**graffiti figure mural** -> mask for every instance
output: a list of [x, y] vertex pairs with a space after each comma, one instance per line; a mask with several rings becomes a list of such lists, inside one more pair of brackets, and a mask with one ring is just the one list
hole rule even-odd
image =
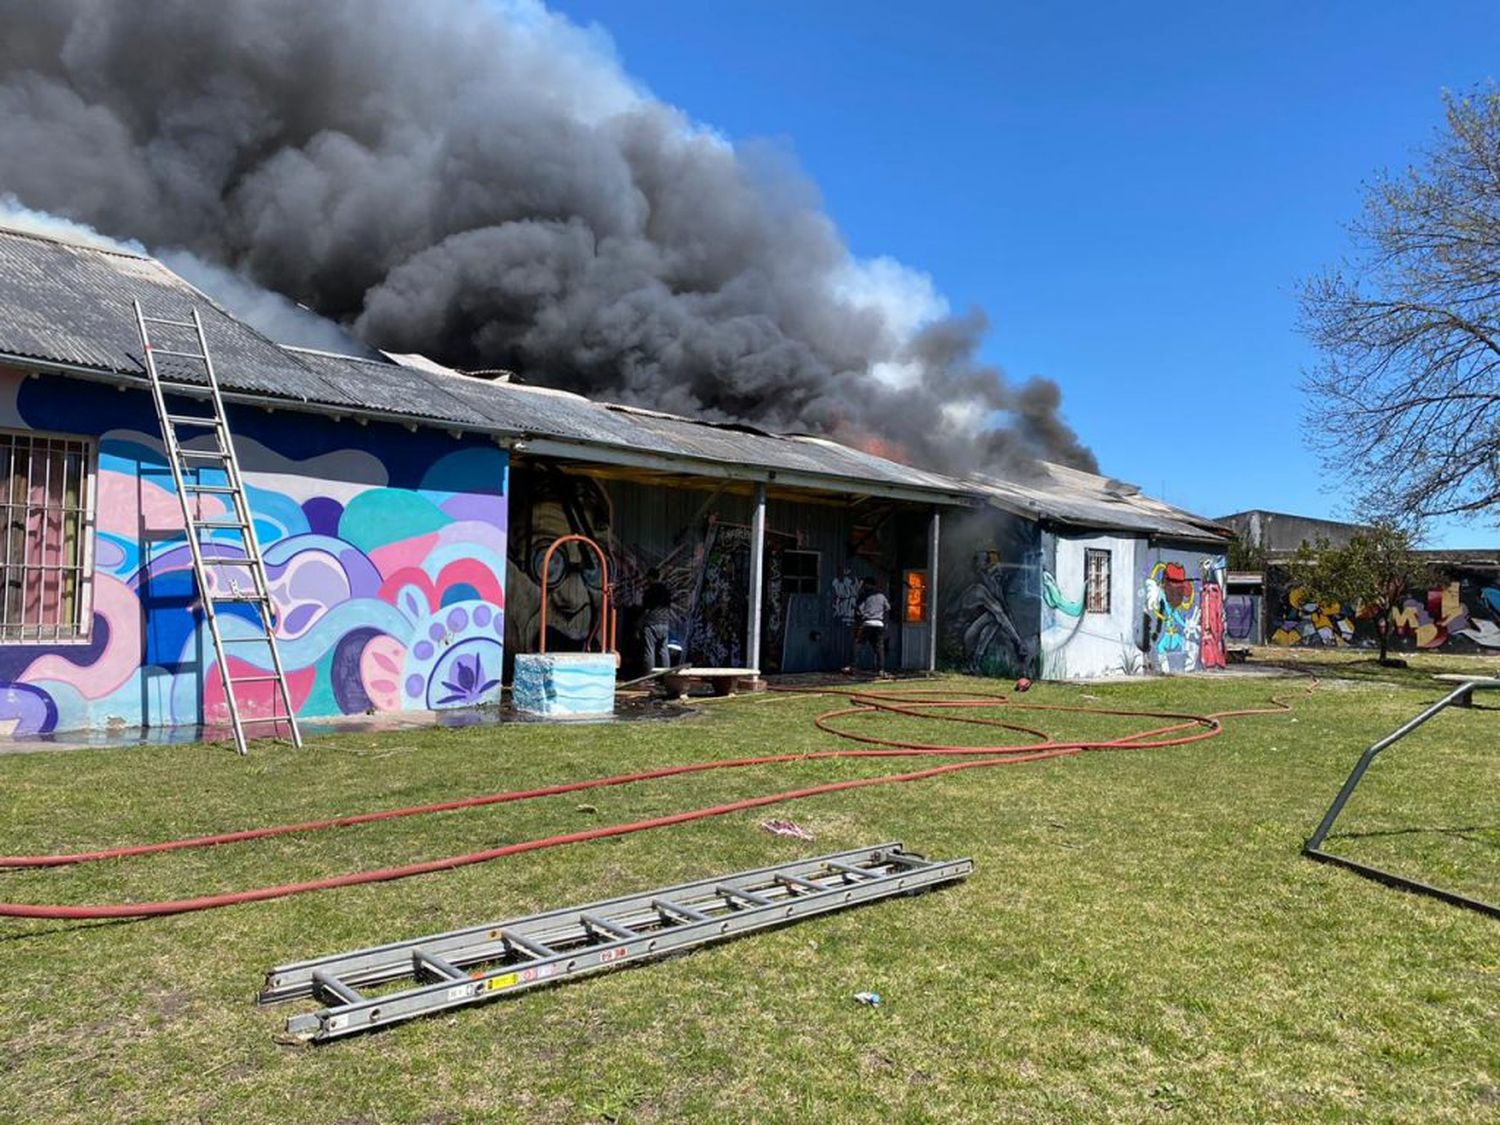
[[1185, 567], [1179, 562], [1160, 561], [1154, 565], [1145, 583], [1145, 611], [1148, 629], [1148, 639], [1157, 669], [1161, 671], [1180, 672], [1192, 670], [1198, 666], [1201, 630], [1199, 602], [1194, 582], [1188, 578]]
[[1022, 636], [1015, 626], [1009, 607], [1005, 584], [1007, 569], [1000, 561], [998, 552], [990, 551], [976, 555], [974, 580], [964, 590], [959, 600], [959, 608], [963, 615], [962, 643], [967, 672], [980, 675], [1017, 674], [1030, 672], [1035, 653], [1034, 644]]

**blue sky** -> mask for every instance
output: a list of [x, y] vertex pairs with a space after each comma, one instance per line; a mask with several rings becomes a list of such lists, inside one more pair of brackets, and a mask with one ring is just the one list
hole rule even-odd
[[[703, 4], [674, 0], [554, 0], [553, 8], [610, 33], [625, 69], [657, 95], [735, 141], [769, 137], [793, 150], [858, 256], [890, 255], [929, 274], [956, 311], [977, 304], [993, 321], [984, 356], [1016, 378], [1045, 374], [1062, 384], [1066, 416], [1098, 454], [1103, 470], [1209, 516], [1253, 506], [1337, 517], [1346, 501], [1303, 444], [1302, 425], [1340, 425], [1297, 389], [1313, 353], [1294, 330], [1296, 280], [1339, 258], [1365, 182], [1380, 169], [1401, 169], [1441, 123], [1443, 89], [1465, 90], [1497, 76], [1500, 6], [1493, 3], [1356, 3], [1227, 5], [891, 3], [886, 0]], [[1484, 545], [1497, 537], [1491, 524], [1435, 528], [1434, 545]]]

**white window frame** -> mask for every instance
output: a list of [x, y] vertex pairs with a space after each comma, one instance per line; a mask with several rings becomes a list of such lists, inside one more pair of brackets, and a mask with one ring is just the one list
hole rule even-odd
[[[87, 645], [92, 641], [95, 565], [95, 534], [97, 514], [98, 439], [89, 435], [23, 428], [0, 428], [0, 440], [28, 444], [28, 495], [22, 503], [15, 503], [9, 492], [0, 500], [0, 509], [4, 509], [4, 543], [0, 545], [0, 645], [21, 647]], [[16, 508], [29, 513], [32, 508], [29, 500], [35, 449], [37, 442], [64, 442], [80, 447], [83, 456], [79, 535], [81, 540], [77, 565], [59, 564], [57, 570], [76, 570], [78, 581], [77, 603], [72, 624], [26, 622], [25, 574], [29, 567], [24, 558], [21, 563], [21, 621], [9, 622], [9, 583], [13, 560], [9, 558], [11, 521]], [[51, 482], [44, 476], [43, 491], [45, 497]], [[51, 458], [47, 462], [47, 472], [50, 477]]]

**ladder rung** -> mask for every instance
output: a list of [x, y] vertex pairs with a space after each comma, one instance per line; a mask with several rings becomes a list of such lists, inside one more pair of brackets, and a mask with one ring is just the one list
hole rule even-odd
[[288, 722], [292, 716], [284, 715], [280, 715], [253, 717], [241, 717], [239, 721], [241, 725], [269, 723], [279, 723]]
[[254, 635], [231, 637], [224, 637], [220, 639], [223, 644], [246, 643], [266, 643], [272, 639], [272, 634], [266, 633]]
[[233, 486], [225, 485], [202, 485], [184, 481], [183, 489], [187, 491], [223, 494], [233, 494], [238, 491]]
[[710, 916], [701, 911], [667, 899], [652, 899], [650, 905], [661, 913], [673, 915], [691, 921], [698, 922], [710, 920]]
[[629, 940], [641, 936], [635, 931], [620, 924], [592, 914], [585, 913], [580, 915], [580, 920], [586, 928], [600, 930], [619, 938]]
[[511, 946], [529, 953], [538, 958], [555, 957], [556, 951], [541, 942], [507, 930], [502, 930], [500, 935], [505, 942]]
[[241, 677], [231, 677], [230, 681], [232, 685], [268, 682], [279, 682], [279, 677], [272, 675], [264, 675]]
[[775, 876], [776, 881], [790, 887], [800, 888], [807, 892], [820, 893], [828, 889], [814, 881], [790, 874], [779, 874]]
[[195, 519], [193, 522], [195, 526], [200, 528], [223, 529], [235, 528], [242, 529], [250, 526], [244, 521], [222, 521]]
[[348, 1003], [360, 1003], [363, 999], [362, 995], [354, 989], [335, 976], [321, 971], [314, 971], [312, 980], [321, 988]]
[[142, 319], [148, 323], [155, 323], [187, 328], [197, 328], [196, 322], [191, 321], [184, 321], [160, 317], [142, 315]]
[[207, 364], [208, 358], [204, 353], [195, 353], [172, 349], [162, 348], [151, 345], [150, 350], [153, 356], [162, 355], [195, 360]]
[[728, 899], [738, 898], [755, 906], [766, 906], [773, 905], [773, 901], [769, 898], [756, 892], [744, 889], [724, 886], [715, 887], [715, 893]]
[[226, 450], [206, 450], [178, 449], [179, 457], [187, 458], [191, 457], [204, 459], [227, 460], [229, 456]]
[[825, 865], [828, 869], [854, 877], [865, 879], [878, 878], [877, 874], [868, 870], [829, 860]]
[[469, 975], [440, 956], [422, 949], [416, 949], [411, 952], [415, 969], [427, 968], [442, 978], [456, 980], [467, 980]]
[[207, 382], [197, 383], [178, 380], [167, 380], [157, 377], [157, 386], [165, 392], [174, 394], [198, 396], [210, 396], [212, 388]]
[[220, 419], [213, 417], [191, 416], [186, 415], [168, 414], [167, 419], [176, 425], [193, 425], [205, 427], [216, 427], [220, 425]]

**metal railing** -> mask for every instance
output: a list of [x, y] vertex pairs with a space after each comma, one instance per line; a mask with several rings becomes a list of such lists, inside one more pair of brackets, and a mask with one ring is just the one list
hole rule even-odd
[[1323, 849], [1323, 844], [1340, 814], [1370, 765], [1379, 754], [1451, 706], [1469, 707], [1475, 690], [1500, 690], [1500, 679], [1466, 680], [1449, 694], [1391, 733], [1370, 746], [1358, 760], [1312, 836], [1304, 843], [1303, 854], [1315, 860], [1337, 865], [1391, 886], [1423, 894], [1495, 917], [1500, 917], [1500, 906], [1413, 879], [1404, 875], [1331, 853]]

